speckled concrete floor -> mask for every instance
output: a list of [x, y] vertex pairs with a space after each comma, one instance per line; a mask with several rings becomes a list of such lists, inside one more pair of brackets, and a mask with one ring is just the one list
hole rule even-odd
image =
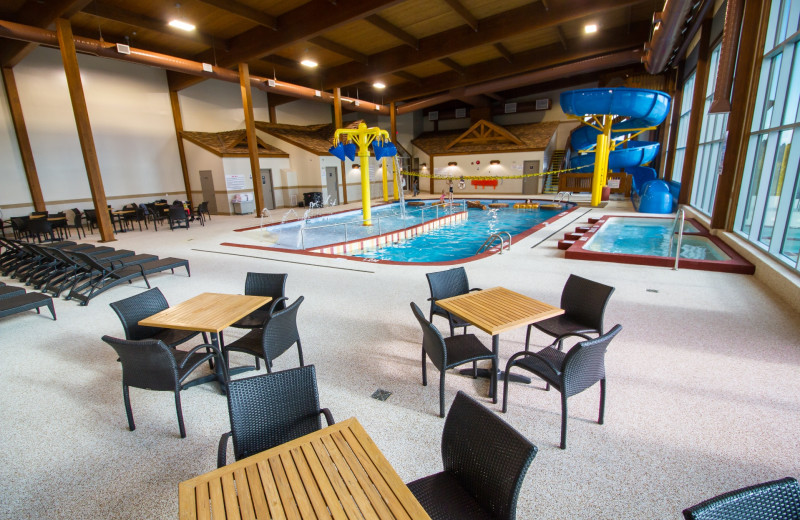
[[[570, 229], [590, 216], [631, 211], [625, 202], [613, 202], [603, 210], [578, 210], [564, 220], [513, 245], [512, 253], [464, 264], [473, 287], [503, 286], [557, 305], [565, 280], [571, 272], [617, 287], [606, 314], [606, 327], [620, 322], [624, 328], [607, 354], [608, 393], [605, 425], [595, 424], [599, 391], [596, 387], [570, 399], [567, 451], [559, 450], [560, 394], [543, 391], [542, 384], [513, 385], [506, 420], [540, 448], [520, 491], [519, 519], [679, 519], [681, 509], [721, 492], [770, 479], [800, 475], [800, 344], [800, 319], [751, 276], [568, 260], [555, 248], [559, 227]], [[0, 518], [177, 518], [177, 483], [214, 468], [218, 436], [229, 429], [225, 399], [211, 383], [181, 393], [188, 437], [180, 440], [171, 393], [130, 390], [137, 431], [127, 431], [115, 352], [99, 339], [104, 334], [123, 336], [121, 325], [107, 303], [141, 292], [145, 285], [139, 282], [103, 293], [84, 308], [71, 301], [57, 300], [58, 322], [30, 313], [0, 320], [3, 375], [0, 385], [0, 480], [6, 485], [0, 503]], [[356, 416], [405, 481], [441, 470], [437, 385], [422, 387], [419, 363], [420, 331], [408, 307], [411, 300], [427, 310], [428, 287], [424, 274], [440, 267], [396, 266], [224, 247], [219, 243], [239, 240], [231, 230], [256, 223], [252, 216], [216, 216], [203, 228], [124, 233], [113, 247], [190, 259], [193, 276], [162, 274], [151, 278], [173, 304], [205, 291], [241, 293], [246, 271], [286, 272], [288, 297], [306, 296], [298, 317], [306, 362], [316, 364], [322, 403], [339, 419]], [[462, 389], [499, 413], [486, 396], [489, 383], [453, 374], [448, 374], [445, 393], [448, 403]], [[501, 336], [501, 363], [523, 347], [525, 328]], [[291, 351], [275, 361], [277, 370], [297, 365], [297, 357]], [[393, 393], [385, 403], [369, 398], [378, 387]], [[538, 332], [533, 341], [544, 346], [548, 339]], [[488, 346], [491, 338], [478, 332]]]

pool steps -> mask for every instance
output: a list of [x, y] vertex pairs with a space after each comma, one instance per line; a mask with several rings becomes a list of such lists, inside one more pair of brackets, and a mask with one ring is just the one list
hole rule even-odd
[[558, 241], [557, 249], [566, 250], [568, 249], [587, 232], [593, 229], [600, 220], [599, 218], [588, 218], [588, 225], [577, 226], [574, 232], [566, 232], [563, 239]]

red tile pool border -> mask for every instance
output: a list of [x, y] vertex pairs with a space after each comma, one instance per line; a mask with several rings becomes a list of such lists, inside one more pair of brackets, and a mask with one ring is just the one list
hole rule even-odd
[[[584, 246], [594, 234], [598, 232], [611, 217], [632, 218], [649, 218], [661, 220], [672, 220], [659, 217], [654, 217], [623, 215], [605, 215], [592, 225], [591, 229], [565, 251], [565, 258], [572, 259], [664, 267], [674, 267], [674, 258], [656, 256], [601, 252], [585, 250]], [[699, 236], [707, 238], [726, 254], [731, 259], [726, 261], [680, 259], [679, 268], [752, 275], [755, 271], [755, 266], [743, 258], [724, 242], [709, 233], [701, 223], [694, 219], [688, 219], [700, 232], [698, 233], [683, 233], [686, 235]]]
[[[488, 257], [499, 252], [499, 246], [495, 246], [480, 254], [461, 259], [435, 262], [405, 262], [375, 259], [305, 250], [296, 250], [263, 246], [252, 244], [243, 244], [224, 242], [219, 245], [225, 246], [295, 254], [308, 256], [330, 258], [340, 258], [358, 262], [375, 263], [390, 265], [407, 265], [411, 266], [428, 265], [455, 265], [473, 261]], [[513, 241], [516, 242], [550, 225], [550, 223], [576, 210], [578, 205], [574, 205], [547, 220], [531, 228], [513, 236]], [[254, 226], [234, 231], [242, 231], [259, 228]], [[399, 230], [383, 235], [398, 234]]]

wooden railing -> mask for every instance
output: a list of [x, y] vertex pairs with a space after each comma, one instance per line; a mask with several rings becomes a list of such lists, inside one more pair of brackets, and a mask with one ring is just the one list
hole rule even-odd
[[[593, 173], [561, 173], [559, 176], [559, 186], [558, 191], [578, 193], [583, 192], [591, 193], [592, 189], [591, 185], [592, 181]], [[610, 189], [612, 193], [620, 193], [626, 195], [630, 194], [631, 186], [631, 178], [629, 174], [612, 172], [607, 175], [608, 184], [613, 185], [615, 181], [619, 181], [619, 187]]]

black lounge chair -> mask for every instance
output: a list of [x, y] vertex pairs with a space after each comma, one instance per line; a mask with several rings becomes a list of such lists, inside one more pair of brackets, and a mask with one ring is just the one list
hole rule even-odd
[[494, 413], [459, 390], [448, 413], [442, 435], [441, 452], [444, 471], [407, 483], [408, 487], [432, 519], [457, 519], [461, 520], [478, 519], [515, 520], [516, 516], [516, 507], [521, 486], [529, 467], [537, 452], [537, 447]]
[[40, 293], [26, 293], [18, 296], [14, 296], [7, 298], [0, 299], [0, 318], [34, 309], [40, 314], [40, 307], [47, 306], [49, 309], [54, 320], [56, 320], [56, 314], [54, 308], [53, 302], [51, 297]]
[[141, 264], [114, 268], [98, 262], [89, 255], [81, 252], [75, 252], [71, 254], [82, 264], [82, 272], [77, 275], [66, 299], [74, 298], [80, 300], [83, 305], [88, 305], [89, 300], [95, 296], [123, 282], [130, 282], [134, 279], [141, 277], [145, 282], [148, 288], [151, 288], [144, 269], [145, 264]]
[[762, 483], [725, 493], [702, 502], [683, 511], [684, 520], [795, 520], [800, 518], [800, 486], [795, 478], [788, 477], [783, 479]]
[[171, 257], [167, 258], [154, 260], [141, 264], [143, 268], [144, 274], [149, 275], [164, 271], [169, 268], [174, 275], [174, 268], [183, 267], [187, 270], [187, 275], [191, 276], [188, 260]]
[[4, 283], [3, 286], [0, 286], [0, 300], [8, 298], [12, 298], [12, 297], [21, 295], [26, 293], [26, 290], [24, 288], [15, 286], [6, 286]]

